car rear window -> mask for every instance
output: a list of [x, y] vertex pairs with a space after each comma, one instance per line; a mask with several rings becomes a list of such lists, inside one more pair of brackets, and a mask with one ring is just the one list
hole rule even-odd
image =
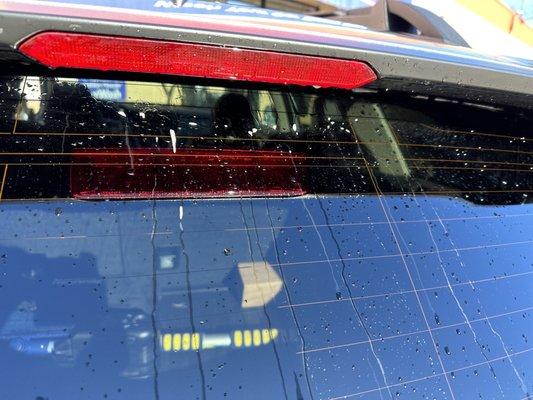
[[533, 261], [532, 206], [533, 142], [531, 109], [410, 94], [198, 84], [27, 76], [0, 78], [0, 276], [0, 354], [4, 367], [4, 398], [113, 398], [136, 399], [197, 398], [392, 399], [527, 398], [533, 390], [532, 316]]

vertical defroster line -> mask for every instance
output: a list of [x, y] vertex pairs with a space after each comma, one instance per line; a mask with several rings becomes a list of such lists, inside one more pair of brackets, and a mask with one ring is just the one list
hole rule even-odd
[[3, 192], [7, 176], [8, 166], [8, 164], [4, 164], [4, 166], [1, 183], [0, 184], [0, 201], [1, 201], [3, 196]]
[[12, 134], [15, 134], [18, 122], [20, 118], [20, 113], [22, 106], [26, 89], [27, 78], [25, 75], [23, 79], [22, 88], [20, 94], [20, 99], [18, 105], [17, 103], [15, 118], [13, 126]]

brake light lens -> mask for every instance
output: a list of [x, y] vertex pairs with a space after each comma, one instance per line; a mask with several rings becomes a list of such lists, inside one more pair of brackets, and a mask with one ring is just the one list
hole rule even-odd
[[329, 88], [353, 89], [370, 83], [377, 79], [376, 74], [367, 64], [358, 61], [283, 53], [188, 43], [135, 38], [59, 32], [43, 32], [28, 39], [19, 46], [19, 50], [27, 56], [51, 68], [69, 68], [124, 72], [177, 75], [191, 77], [283, 84]]
[[133, 149], [129, 151], [118, 149], [95, 150], [91, 149], [78, 149], [72, 156], [70, 183], [72, 197], [80, 199], [120, 199], [143, 198], [182, 198], [207, 197], [300, 196], [306, 193], [303, 182], [302, 166], [305, 156], [277, 151], [238, 150], [180, 149], [175, 152], [167, 149]]

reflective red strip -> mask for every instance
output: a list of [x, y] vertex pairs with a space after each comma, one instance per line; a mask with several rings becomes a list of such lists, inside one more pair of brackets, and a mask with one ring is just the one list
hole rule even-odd
[[70, 172], [70, 189], [73, 197], [80, 199], [178, 198], [245, 197], [263, 197], [300, 196], [306, 194], [304, 170], [305, 155], [276, 151], [215, 149], [177, 149], [175, 153], [169, 149], [108, 149], [95, 151], [95, 149], [76, 149], [73, 154]]
[[321, 87], [351, 89], [365, 85], [377, 79], [376, 74], [367, 64], [359, 61], [320, 57], [207, 45], [134, 38], [58, 32], [43, 32], [28, 39], [19, 46], [19, 50], [27, 56], [49, 67], [56, 68], [72, 68], [111, 71], [164, 74], [194, 77]]

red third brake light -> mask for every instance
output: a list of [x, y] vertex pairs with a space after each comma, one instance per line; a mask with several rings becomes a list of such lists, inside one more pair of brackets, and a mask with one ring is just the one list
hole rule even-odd
[[164, 74], [217, 79], [228, 79], [232, 80], [333, 88], [351, 89], [365, 85], [377, 79], [376, 74], [367, 64], [358, 61], [283, 53], [198, 44], [135, 38], [59, 32], [43, 32], [28, 39], [19, 46], [19, 50], [27, 56], [49, 67], [56, 67], [126, 72]]

